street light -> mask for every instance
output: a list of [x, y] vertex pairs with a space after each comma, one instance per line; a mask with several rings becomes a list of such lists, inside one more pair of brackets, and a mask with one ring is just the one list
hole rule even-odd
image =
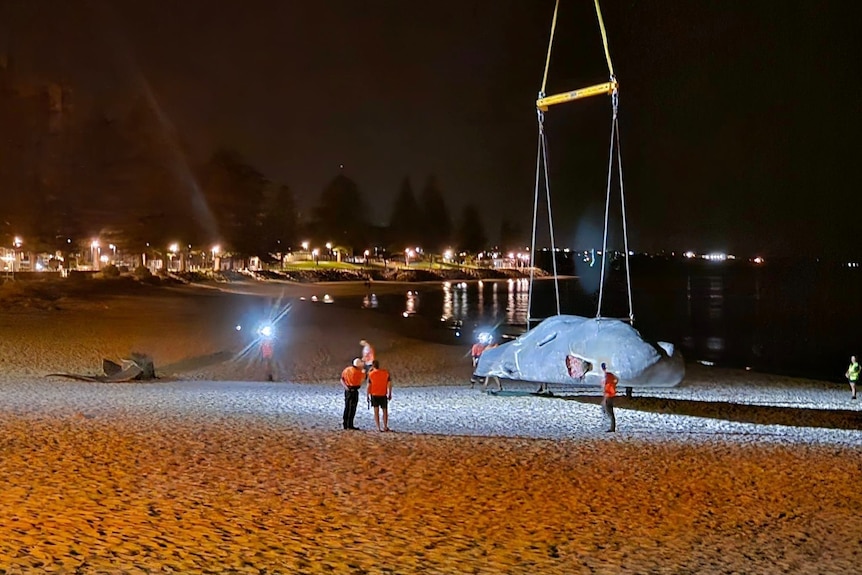
[[168, 246], [169, 266], [168, 271], [173, 271], [173, 259], [178, 251], [178, 243], [173, 243]]
[[99, 268], [100, 243], [97, 239], [93, 239], [91, 243], [91, 258], [93, 265], [93, 269], [97, 271]]
[[312, 250], [312, 255], [316, 265], [319, 265], [319, 250], [316, 248]]
[[23, 240], [19, 236], [15, 236], [13, 240], [13, 250], [11, 263], [13, 275], [17, 269], [19, 265], [19, 256], [18, 251], [23, 244]]
[[411, 257], [413, 257], [414, 253], [412, 249], [409, 248], [405, 250], [405, 268], [409, 267], [409, 261]]
[[215, 272], [216, 266], [216, 258], [220, 252], [221, 249], [219, 244], [212, 246], [211, 250], [212, 258], [213, 269]]

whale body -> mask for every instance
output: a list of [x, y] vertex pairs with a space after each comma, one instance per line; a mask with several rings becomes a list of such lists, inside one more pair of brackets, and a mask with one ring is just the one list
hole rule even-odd
[[621, 387], [675, 387], [684, 379], [685, 367], [682, 355], [672, 344], [665, 342], [649, 343], [642, 338], [639, 332], [627, 323], [616, 319], [592, 318], [570, 315], [557, 315], [544, 320], [533, 329], [513, 340], [485, 350], [480, 357], [474, 373], [479, 376], [553, 384], [567, 384], [594, 387], [602, 387], [601, 363], [606, 363], [607, 369], [617, 375]]

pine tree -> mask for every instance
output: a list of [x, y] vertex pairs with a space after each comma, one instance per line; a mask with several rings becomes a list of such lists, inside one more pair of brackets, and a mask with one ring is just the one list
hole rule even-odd
[[423, 231], [422, 244], [428, 252], [441, 254], [450, 246], [452, 239], [452, 221], [449, 211], [442, 194], [439, 189], [436, 178], [432, 175], [428, 180], [421, 196], [421, 203], [425, 218]]

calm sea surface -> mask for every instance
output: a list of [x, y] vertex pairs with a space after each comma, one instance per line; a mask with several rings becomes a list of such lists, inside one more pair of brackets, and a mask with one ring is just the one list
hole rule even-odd
[[[731, 262], [720, 263], [635, 260], [631, 266], [635, 326], [645, 339], [668, 341], [680, 347], [687, 361], [700, 361], [728, 367], [748, 368], [762, 372], [812, 377], [823, 380], [841, 381], [851, 354], [862, 355], [862, 304], [859, 268], [813, 262], [778, 262], [760, 266]], [[372, 295], [342, 303], [364, 307], [374, 312], [398, 317], [419, 337], [468, 346], [477, 332], [496, 327], [497, 334], [521, 332], [526, 325], [529, 306], [534, 319], [556, 314], [555, 281], [541, 280], [533, 283], [532, 306], [528, 280], [474, 282], [451, 282], [440, 285], [406, 286], [404, 294]], [[573, 270], [577, 277], [558, 281], [561, 313], [595, 317], [597, 309], [599, 268], [582, 264]], [[602, 315], [606, 317], [629, 317], [624, 272], [611, 270], [605, 286]]]

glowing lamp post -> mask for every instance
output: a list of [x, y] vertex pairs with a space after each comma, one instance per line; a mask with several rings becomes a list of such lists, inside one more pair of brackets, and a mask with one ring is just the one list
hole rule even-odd
[[93, 269], [97, 271], [99, 270], [100, 252], [100, 245], [98, 240], [93, 240], [91, 243], [91, 260], [93, 265]]
[[215, 245], [211, 248], [213, 271], [216, 271], [219, 267], [217, 260], [221, 250], [220, 245]]
[[312, 254], [315, 265], [319, 265], [319, 249], [315, 248], [312, 250]]
[[14, 274], [14, 272], [18, 271], [20, 264], [19, 255], [19, 251], [23, 244], [23, 241], [21, 237], [15, 236], [13, 240], [13, 250], [11, 264], [11, 270]]
[[173, 243], [168, 246], [169, 266], [168, 271], [173, 271], [173, 260], [176, 255], [178, 251], [178, 243]]
[[413, 250], [409, 248], [405, 250], [405, 267], [409, 269], [410, 257], [411, 259], [414, 255], [414, 251]]

